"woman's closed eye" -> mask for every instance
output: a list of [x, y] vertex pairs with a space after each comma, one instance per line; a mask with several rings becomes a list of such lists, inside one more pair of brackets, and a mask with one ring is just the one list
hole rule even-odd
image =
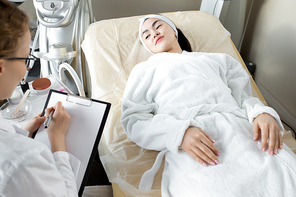
[[[162, 25], [161, 23], [160, 25], [159, 25], [155, 28], [156, 30], [160, 28]], [[150, 36], [150, 34], [147, 34], [145, 37], [145, 39], [148, 39]]]

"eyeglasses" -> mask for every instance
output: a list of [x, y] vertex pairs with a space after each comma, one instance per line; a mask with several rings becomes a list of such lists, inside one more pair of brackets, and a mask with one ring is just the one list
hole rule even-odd
[[38, 59], [37, 57], [31, 54], [29, 54], [27, 58], [13, 57], [7, 58], [3, 58], [1, 59], [12, 60], [25, 60], [25, 63], [28, 70], [30, 65], [30, 60], [35, 61]]

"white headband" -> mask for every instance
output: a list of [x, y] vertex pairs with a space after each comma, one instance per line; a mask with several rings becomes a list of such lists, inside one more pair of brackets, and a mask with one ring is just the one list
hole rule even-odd
[[178, 40], [178, 32], [175, 25], [167, 18], [161, 15], [148, 15], [144, 17], [139, 19], [140, 23], [139, 28], [139, 37], [141, 42], [145, 48], [147, 50], [151, 53], [153, 54], [153, 52], [149, 50], [145, 43], [144, 42], [143, 37], [142, 39], [142, 34], [141, 30], [144, 22], [149, 18], [155, 18], [160, 19], [167, 23], [170, 27], [171, 26], [174, 31], [175, 31], [175, 32]]

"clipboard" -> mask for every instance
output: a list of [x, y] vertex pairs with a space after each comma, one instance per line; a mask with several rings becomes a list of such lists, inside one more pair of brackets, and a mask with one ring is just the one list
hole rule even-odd
[[[110, 103], [105, 102], [93, 99], [86, 98], [50, 89], [42, 114], [42, 117], [45, 113], [45, 109], [53, 106], [59, 101], [61, 101], [64, 107], [71, 117], [69, 129], [65, 137], [66, 150], [80, 160], [81, 162], [78, 173], [76, 179], [76, 183], [78, 190], [78, 195], [82, 197], [83, 190], [88, 178], [93, 161], [97, 152], [97, 148], [105, 125], [106, 121], [111, 105]], [[34, 139], [42, 142], [48, 146], [51, 151], [51, 148], [46, 129], [45, 129], [43, 123], [33, 137]]]

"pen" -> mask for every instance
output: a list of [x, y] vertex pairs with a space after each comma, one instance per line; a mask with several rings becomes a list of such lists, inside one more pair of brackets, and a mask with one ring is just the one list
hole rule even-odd
[[54, 108], [50, 113], [49, 115], [44, 122], [44, 127], [47, 128], [48, 128], [50, 122], [51, 122], [54, 110]]

